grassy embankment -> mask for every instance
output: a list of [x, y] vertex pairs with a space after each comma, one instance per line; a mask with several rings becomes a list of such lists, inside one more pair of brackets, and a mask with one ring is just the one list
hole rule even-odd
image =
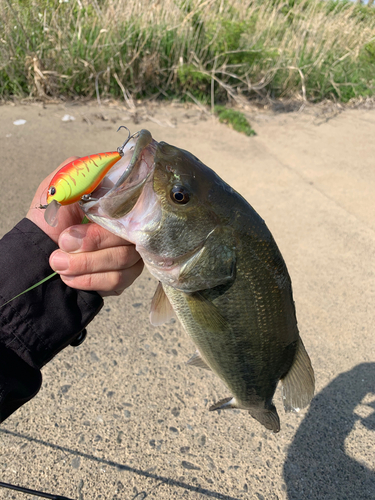
[[242, 99], [270, 100], [294, 98], [315, 102], [328, 98], [345, 102], [356, 97], [374, 96], [375, 90], [375, 9], [343, 1], [301, 0], [131, 0], [70, 0], [60, 3], [55, 0], [0, 0], [0, 99], [30, 96], [37, 98], [60, 97], [68, 99], [79, 97], [122, 98], [129, 103], [130, 97], [195, 99], [212, 106]]

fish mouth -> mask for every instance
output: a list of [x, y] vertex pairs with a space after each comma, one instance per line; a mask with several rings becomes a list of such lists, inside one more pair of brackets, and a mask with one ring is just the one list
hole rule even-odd
[[146, 183], [154, 169], [154, 157], [158, 144], [152, 137], [150, 132], [143, 129], [130, 137], [123, 147], [119, 152], [123, 154], [122, 159], [117, 162], [106, 175], [99, 186], [87, 199], [83, 199], [79, 202], [80, 206], [86, 215], [92, 220], [97, 222], [97, 218], [120, 219], [129, 213], [135, 206], [141, 194]]

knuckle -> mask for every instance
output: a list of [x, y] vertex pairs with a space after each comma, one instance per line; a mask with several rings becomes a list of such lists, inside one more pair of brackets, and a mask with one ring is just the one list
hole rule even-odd
[[93, 290], [97, 289], [95, 287], [94, 276], [90, 274], [87, 274], [80, 277], [80, 286], [82, 289], [89, 290]]
[[132, 245], [126, 245], [128, 246], [123, 246], [117, 247], [117, 250], [115, 258], [116, 258], [117, 262], [120, 267], [125, 268], [129, 267], [135, 263], [139, 258], [138, 254], [135, 249], [136, 248]]
[[93, 266], [92, 257], [88, 251], [87, 253], [75, 254], [71, 254], [70, 259], [71, 259], [71, 263], [70, 267], [72, 272], [76, 275], [85, 275], [93, 271]]
[[[104, 273], [96, 276], [96, 289], [95, 286], [92, 289], [103, 292], [110, 292], [112, 293], [118, 290], [123, 288], [123, 273], [120, 271], [111, 271], [113, 272]], [[93, 286], [93, 281], [90, 285]]]
[[87, 274], [89, 275], [86, 275], [86, 283], [88, 288], [92, 290], [95, 290], [97, 287], [97, 283], [95, 283], [95, 280], [96, 276], [91, 274]]
[[84, 243], [84, 249], [87, 251], [94, 251], [102, 248], [103, 244], [104, 236], [102, 228], [96, 224], [91, 223], [87, 225], [87, 230], [83, 241]]
[[115, 271], [111, 273], [109, 273], [108, 286], [107, 290], [115, 290], [122, 286], [123, 280], [123, 275], [124, 273], [120, 271]]

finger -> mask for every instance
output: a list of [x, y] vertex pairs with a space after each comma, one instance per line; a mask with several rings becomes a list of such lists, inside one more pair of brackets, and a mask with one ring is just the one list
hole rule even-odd
[[99, 250], [94, 252], [72, 253], [68, 253], [58, 250], [52, 253], [50, 257], [50, 264], [53, 270], [66, 276], [76, 276], [88, 274], [106, 272], [126, 269], [131, 267], [140, 260], [140, 256], [133, 245], [121, 245], [123, 246], [112, 247], [108, 249]]
[[141, 274], [144, 265], [142, 260], [139, 260], [134, 266], [122, 271], [112, 271], [104, 273], [99, 273], [76, 276], [61, 276], [62, 281], [68, 286], [70, 287], [88, 291], [97, 291], [102, 297], [114, 295], [119, 295], [134, 282], [137, 277]]
[[72, 226], [61, 233], [59, 240], [59, 245], [60, 249], [66, 252], [90, 252], [103, 249], [125, 245], [132, 245], [128, 241], [113, 234], [95, 223]]

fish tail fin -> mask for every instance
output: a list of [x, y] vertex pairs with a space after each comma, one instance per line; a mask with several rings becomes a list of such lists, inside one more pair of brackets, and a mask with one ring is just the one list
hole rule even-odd
[[[280, 422], [278, 414], [276, 409], [274, 405], [270, 403], [267, 408], [258, 409], [258, 408], [251, 409], [249, 412], [252, 417], [257, 420], [268, 429], [276, 433], [280, 431]], [[227, 397], [210, 406], [209, 411], [221, 410], [237, 408], [241, 408], [234, 397]]]
[[286, 412], [297, 412], [302, 408], [306, 407], [310, 402], [314, 394], [315, 384], [314, 372], [311, 363], [310, 359], [300, 338], [299, 338], [296, 352], [293, 364], [287, 374], [282, 380], [282, 392], [284, 408]]
[[270, 403], [269, 407], [264, 409], [255, 411], [256, 410], [250, 410], [249, 412], [252, 417], [260, 422], [266, 428], [273, 431], [274, 433], [278, 433], [280, 430], [280, 422], [278, 414], [276, 409], [274, 405]]

